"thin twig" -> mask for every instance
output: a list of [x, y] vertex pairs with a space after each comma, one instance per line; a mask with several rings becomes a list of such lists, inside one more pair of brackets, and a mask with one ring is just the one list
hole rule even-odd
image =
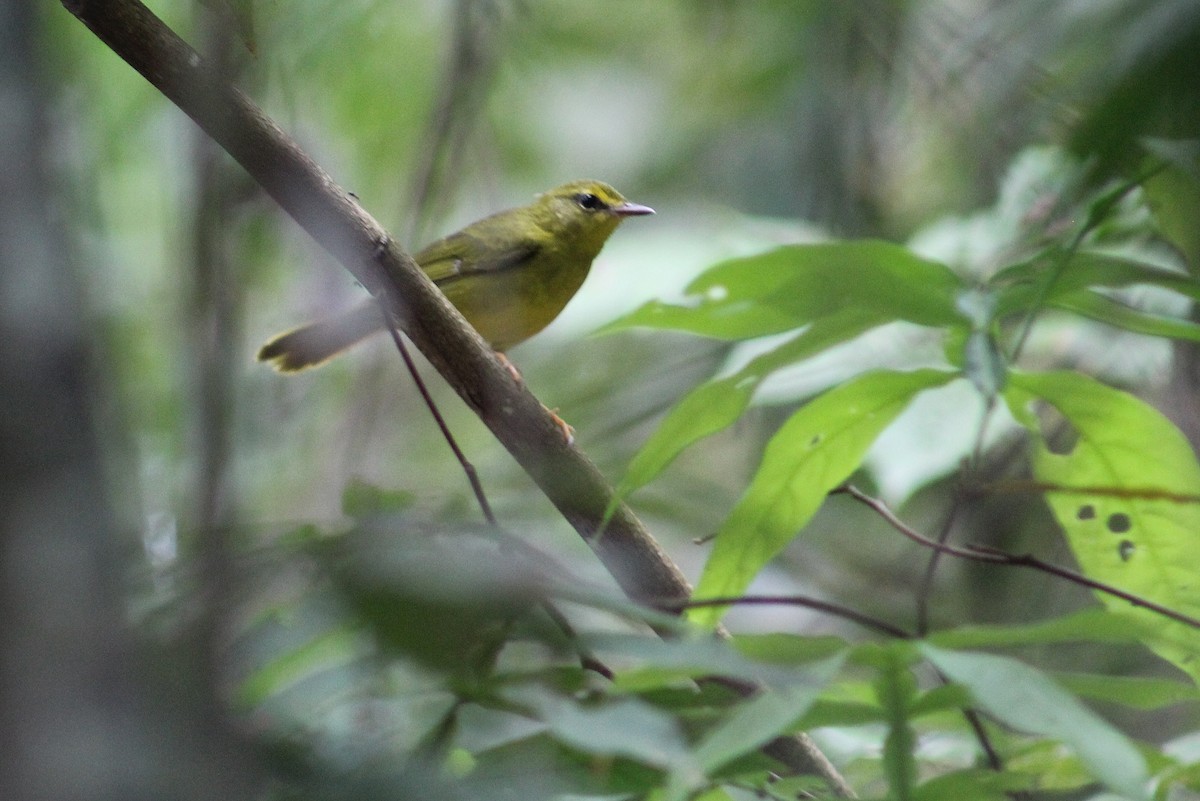
[[384, 318], [393, 341], [403, 359], [407, 369], [441, 433], [463, 470], [475, 496], [487, 523], [497, 527], [498, 522], [487, 498], [476, 470], [458, 444], [420, 374], [413, 359], [398, 330], [385, 313]]
[[1143, 608], [1195, 628], [1200, 628], [1200, 620], [1116, 587], [1090, 578], [1075, 571], [1046, 562], [1030, 554], [1012, 554], [989, 547], [979, 545], [963, 548], [937, 542], [917, 532], [902, 521], [881, 501], [864, 493], [852, 485], [847, 484], [833, 491], [847, 494], [871, 508], [900, 533], [917, 543], [945, 554], [971, 560], [1009, 566], [1026, 567], [1050, 574], [1103, 593], [1122, 599], [1135, 606]]

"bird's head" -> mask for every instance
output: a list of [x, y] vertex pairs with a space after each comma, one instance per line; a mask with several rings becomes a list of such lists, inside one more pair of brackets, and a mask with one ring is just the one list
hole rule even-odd
[[531, 207], [543, 228], [553, 232], [564, 245], [588, 251], [594, 256], [617, 226], [626, 217], [654, 214], [653, 209], [627, 200], [611, 186], [600, 181], [583, 180], [569, 183], [540, 194]]

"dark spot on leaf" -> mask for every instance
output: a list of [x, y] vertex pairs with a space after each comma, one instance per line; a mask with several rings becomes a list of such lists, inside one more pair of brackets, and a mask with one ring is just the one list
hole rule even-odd
[[1118, 554], [1122, 561], [1128, 561], [1131, 557], [1136, 548], [1133, 542], [1129, 540], [1122, 540], [1118, 546]]
[[1077, 514], [1077, 519], [1082, 520], [1090, 520], [1096, 518], [1096, 512], [1095, 507], [1090, 504], [1085, 504], [1078, 509]]
[[1106, 524], [1109, 530], [1114, 533], [1123, 533], [1130, 530], [1131, 526], [1131, 520], [1128, 515], [1121, 513], [1114, 513], [1108, 517]]
[[821, 443], [822, 439], [822, 435], [818, 434], [813, 436], [810, 442], [810, 448], [815, 447]]

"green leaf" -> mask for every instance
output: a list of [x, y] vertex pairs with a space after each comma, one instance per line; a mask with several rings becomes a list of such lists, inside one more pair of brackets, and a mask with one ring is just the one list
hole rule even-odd
[[848, 644], [844, 639], [830, 635], [815, 636], [798, 635], [779, 632], [760, 634], [737, 634], [732, 641], [733, 646], [743, 655], [756, 661], [790, 665], [803, 664], [829, 657], [846, 649]]
[[688, 305], [651, 302], [600, 330], [606, 332], [641, 326], [682, 330], [719, 339], [745, 339], [794, 329], [842, 309], [854, 309], [875, 319], [877, 325], [899, 319], [933, 327], [958, 321], [952, 298], [963, 284], [947, 266], [918, 257], [903, 247], [878, 240], [786, 246], [755, 256], [719, 263], [691, 283], [686, 291]]
[[404, 490], [386, 490], [357, 478], [352, 478], [342, 490], [342, 510], [345, 515], [359, 519], [402, 512], [411, 507], [415, 499], [415, 494]]
[[805, 678], [805, 682], [783, 687], [767, 688], [748, 701], [739, 705], [723, 723], [711, 731], [694, 750], [694, 757], [706, 772], [711, 774], [734, 759], [750, 752], [787, 730], [810, 709], [820, 691], [838, 674], [845, 657], [839, 655], [805, 667], [799, 671]]
[[[1165, 417], [1141, 400], [1077, 373], [1055, 372], [1014, 375], [1006, 399], [1015, 416], [1039, 438], [1033, 466], [1036, 479], [1047, 484], [1046, 500], [1067, 537], [1076, 558], [1086, 575], [1190, 616], [1200, 618], [1200, 551], [1196, 539], [1200, 526], [1200, 466], [1186, 438]], [[1143, 622], [1140, 633], [1149, 647], [1200, 682], [1200, 631], [1102, 592], [1099, 596], [1107, 608], [1125, 618]], [[1040, 437], [1040, 427], [1029, 408], [1034, 398], [1046, 400], [1074, 427], [1078, 440], [1068, 453], [1054, 453]]]
[[876, 695], [889, 727], [883, 746], [883, 765], [892, 795], [898, 801], [908, 801], [913, 798], [917, 777], [917, 769], [915, 760], [916, 734], [910, 723], [910, 708], [917, 696], [917, 686], [907, 658], [896, 649], [880, 648], [879, 671], [875, 684]]
[[[859, 465], [876, 436], [922, 391], [946, 384], [958, 374], [928, 369], [905, 373], [881, 371], [865, 374], [816, 398], [792, 416], [771, 439], [754, 479], [720, 530], [696, 591], [696, 598], [733, 596], [742, 592], [758, 572], [793, 538], [819, 507], [828, 492], [844, 481]], [[723, 612], [718, 608], [691, 609], [689, 619], [713, 625]]]
[[1193, 275], [1200, 274], [1200, 226], [1195, 225], [1200, 216], [1200, 155], [1200, 140], [1169, 142], [1162, 140], [1149, 140], [1144, 143], [1151, 152], [1167, 161], [1171, 167], [1156, 174], [1143, 184], [1148, 205], [1155, 217], [1160, 233], [1177, 248], [1186, 260]]
[[1169, 317], [1143, 312], [1109, 297], [1088, 291], [1081, 291], [1049, 300], [1047, 305], [1073, 312], [1109, 325], [1138, 333], [1154, 336], [1200, 342], [1200, 324], [1187, 319]]
[[822, 700], [818, 699], [801, 721], [801, 730], [807, 731], [812, 729], [829, 726], [849, 727], [884, 722], [883, 712], [877, 704], [851, 701]]
[[1076, 695], [1139, 709], [1150, 710], [1183, 703], [1200, 701], [1200, 693], [1195, 685], [1158, 677], [1124, 676], [1114, 676], [1060, 672], [1053, 675], [1057, 682]]
[[803, 680], [802, 674], [789, 667], [785, 669], [771, 664], [762, 664], [744, 656], [725, 642], [706, 636], [700, 638], [663, 640], [656, 637], [630, 634], [597, 632], [579, 635], [579, 645], [603, 661], [616, 661], [624, 666], [615, 680], [617, 687], [629, 691], [643, 691], [676, 683], [683, 679], [712, 675], [734, 677], [757, 683], [784, 684]]
[[[1081, 251], [1070, 255], [1070, 261], [1047, 293], [1044, 302], [1071, 298], [1090, 288], [1103, 287], [1114, 289], [1140, 285], [1156, 286], [1200, 301], [1200, 282], [1185, 273], [1168, 270], [1127, 257], [1089, 251]], [[1052, 271], [1049, 261], [1065, 257], [1061, 250], [1052, 250], [1032, 260], [1015, 265], [997, 273], [989, 283], [997, 289], [998, 315], [1026, 312], [1037, 298], [1041, 282], [1048, 279]]]
[[1009, 794], [1015, 791], [1031, 789], [1031, 777], [1007, 771], [999, 773], [981, 768], [972, 768], [942, 774], [922, 784], [916, 791], [914, 798], [918, 801], [961, 801], [966, 798], [972, 801], [1007, 801], [1014, 796]]
[[927, 638], [929, 642], [944, 648], [959, 648], [1002, 647], [1056, 644], [1075, 642], [1124, 643], [1136, 641], [1139, 627], [1131, 627], [1128, 621], [1099, 608], [1091, 608], [1065, 616], [1027, 624], [1011, 625], [969, 625], [933, 633]]
[[260, 704], [270, 696], [293, 684], [318, 672], [344, 666], [365, 655], [368, 651], [368, 643], [362, 632], [348, 627], [340, 627], [323, 632], [302, 645], [290, 649], [253, 672], [238, 688], [238, 703], [250, 707]]
[[1124, 735], [1092, 712], [1041, 672], [1014, 659], [988, 654], [944, 650], [928, 643], [921, 643], [918, 647], [931, 662], [951, 680], [967, 687], [978, 706], [1005, 724], [1023, 731], [1056, 739], [1070, 746], [1094, 776], [1114, 790], [1131, 798], [1146, 798], [1147, 771], [1145, 762], [1137, 749]]
[[757, 357], [733, 374], [701, 385], [684, 397], [670, 412], [655, 432], [635, 456], [617, 488], [617, 498], [623, 498], [651, 481], [689, 445], [732, 424], [748, 406], [756, 389], [772, 372], [854, 337], [873, 325], [870, 320], [854, 310], [845, 310], [819, 320], [802, 333], [778, 347]]
[[504, 695], [514, 703], [532, 710], [549, 728], [557, 740], [583, 752], [608, 757], [622, 756], [659, 768], [669, 767], [695, 774], [695, 765], [687, 750], [686, 741], [679, 723], [672, 715], [634, 698], [622, 698], [591, 705], [584, 705], [556, 696], [536, 687], [524, 686], [508, 689]]

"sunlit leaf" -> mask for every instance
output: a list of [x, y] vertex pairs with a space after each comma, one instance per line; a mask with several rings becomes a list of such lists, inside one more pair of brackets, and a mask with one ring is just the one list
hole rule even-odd
[[[868, 373], [826, 393], [799, 410], [772, 437], [754, 479], [721, 528], [697, 588], [696, 597], [723, 597], [741, 593], [763, 566], [785, 546], [818, 509], [828, 492], [845, 480], [860, 464], [867, 450], [884, 428], [905, 408], [917, 393], [952, 381], [958, 374], [930, 369], [903, 373], [881, 371]], [[688, 617], [711, 625], [722, 615], [719, 608], [693, 609]]]
[[632, 461], [617, 489], [617, 497], [624, 497], [653, 480], [684, 449], [700, 439], [721, 430], [735, 422], [749, 404], [756, 389], [775, 370], [787, 366], [855, 336], [871, 326], [870, 320], [854, 310], [846, 310], [819, 320], [802, 333], [776, 348], [755, 358], [731, 375], [702, 384], [677, 403]]
[[918, 257], [906, 248], [878, 240], [786, 246], [755, 256], [728, 261], [711, 268], [688, 286], [686, 306], [654, 301], [603, 328], [603, 332], [642, 326], [680, 330], [721, 339], [742, 339], [784, 332], [848, 308], [873, 317], [878, 325], [898, 319], [933, 326], [953, 323], [959, 318], [952, 301], [962, 282], [944, 265]]
[[989, 654], [945, 650], [924, 642], [919, 647], [926, 657], [951, 680], [967, 687], [978, 706], [1002, 722], [1019, 730], [1060, 740], [1070, 746], [1093, 774], [1111, 788], [1134, 799], [1148, 797], [1145, 788], [1147, 774], [1145, 762], [1135, 746], [1121, 733], [1088, 709], [1043, 673], [1017, 660]]
[[[1185, 437], [1164, 416], [1139, 399], [1075, 372], [1015, 374], [1006, 397], [1013, 414], [1039, 438], [1034, 460], [1035, 478], [1051, 487], [1045, 496], [1085, 574], [1194, 618], [1200, 616], [1200, 553], [1196, 537], [1200, 527], [1200, 464]], [[1200, 631], [1104, 593], [1098, 595], [1109, 610], [1147, 624], [1141, 628], [1149, 647], [1200, 681]], [[1052, 405], [1073, 428], [1079, 439], [1067, 453], [1055, 453], [1041, 438], [1041, 428], [1030, 407], [1038, 397]]]

